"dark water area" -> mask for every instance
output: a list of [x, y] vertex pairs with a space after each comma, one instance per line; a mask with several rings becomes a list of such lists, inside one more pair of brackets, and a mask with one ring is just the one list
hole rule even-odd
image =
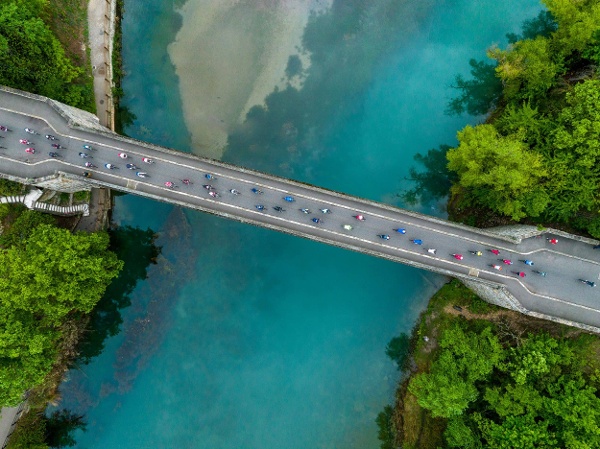
[[147, 279], [148, 268], [149, 264], [156, 264], [156, 260], [160, 252], [160, 248], [155, 245], [156, 234], [150, 229], [143, 230], [129, 226], [122, 226], [114, 230], [110, 230], [111, 248], [125, 264], [118, 278], [109, 285], [103, 297], [92, 312], [90, 319], [89, 330], [79, 347], [80, 354], [78, 363], [88, 363], [102, 352], [106, 338], [119, 334], [122, 323], [121, 310], [130, 306], [131, 302], [130, 296], [138, 282]]
[[[426, 272], [290, 236], [131, 196], [117, 197], [113, 220], [126, 231], [136, 227], [157, 230], [160, 254], [149, 258], [147, 234], [141, 233], [139, 267], [132, 267], [128, 307], [121, 309], [120, 334], [110, 330], [101, 353], [70, 373], [62, 388], [62, 406], [87, 416], [87, 431], [76, 431], [77, 448], [291, 448], [378, 448], [376, 416], [391, 401], [400, 375], [394, 361], [386, 355], [386, 346], [393, 337], [409, 332], [431, 294], [446, 279]], [[290, 87], [271, 93], [264, 106], [253, 107], [246, 120], [230, 134], [224, 160], [396, 205], [404, 205], [397, 194], [412, 186], [406, 181], [415, 155], [454, 141], [457, 129], [480, 118], [449, 116], [443, 113], [454, 92], [451, 86], [457, 73], [468, 75], [470, 58], [483, 59], [487, 45], [506, 42], [506, 32], [519, 32], [521, 21], [536, 16], [540, 8], [536, 1], [336, 1], [330, 10], [310, 18], [300, 51], [312, 53], [310, 68], [291, 56], [287, 77], [303, 77], [302, 89]], [[178, 82], [166, 51], [179, 26], [171, 3], [159, 0], [126, 0], [124, 21], [125, 105], [137, 118], [126, 132], [133, 137], [191, 152], [189, 132], [185, 129]], [[434, 202], [412, 206], [416, 210], [444, 217], [443, 203]], [[403, 347], [396, 345], [393, 354], [400, 361]]]

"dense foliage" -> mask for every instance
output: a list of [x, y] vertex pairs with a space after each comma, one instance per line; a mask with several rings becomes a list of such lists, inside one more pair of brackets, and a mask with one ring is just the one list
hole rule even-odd
[[[487, 54], [495, 63], [495, 81], [490, 77], [492, 64], [471, 62], [473, 80], [457, 79], [457, 86], [463, 93], [449, 105], [455, 112], [486, 113], [493, 109], [492, 119], [487, 123], [473, 127], [468, 126], [458, 133], [459, 145], [447, 152], [448, 168], [458, 177], [451, 190], [457, 207], [482, 207], [513, 220], [532, 219], [541, 222], [563, 222], [588, 232], [595, 237], [600, 237], [600, 84], [597, 78], [600, 59], [600, 3], [596, 0], [542, 0], [549, 10], [540, 14], [536, 20], [526, 23], [522, 36], [509, 36], [511, 43], [507, 49], [491, 48]], [[501, 86], [502, 96], [498, 96], [494, 86]]]
[[428, 372], [416, 375], [410, 382], [409, 391], [415, 395], [420, 406], [428, 410], [432, 416], [448, 419], [444, 437], [448, 448], [499, 448], [589, 448], [600, 447], [600, 421], [599, 372], [588, 358], [588, 337], [581, 337], [574, 340], [556, 339], [544, 334], [533, 335], [517, 340], [517, 344], [501, 342], [491, 325], [471, 324], [457, 321], [454, 326], [444, 331], [441, 336], [437, 355]]
[[0, 4], [0, 84], [43, 95], [63, 102], [73, 106], [89, 109], [91, 103], [90, 99], [93, 94], [89, 88], [89, 83], [79, 83], [85, 72], [80, 68], [75, 66], [67, 56], [60, 42], [43, 19], [46, 14], [47, 0], [3, 0]]
[[78, 312], [89, 313], [100, 298], [109, 282], [118, 274], [122, 264], [113, 253], [107, 251], [109, 240], [107, 233], [72, 233], [45, 223], [45, 219], [36, 213], [28, 211], [22, 214], [12, 225], [0, 242], [3, 246], [0, 250], [0, 405], [13, 405], [20, 402], [23, 392], [42, 381], [55, 361], [57, 342], [61, 335], [60, 326], [68, 315]]

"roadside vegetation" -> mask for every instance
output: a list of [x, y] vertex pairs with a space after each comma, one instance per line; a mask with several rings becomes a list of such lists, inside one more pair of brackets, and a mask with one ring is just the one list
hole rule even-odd
[[86, 41], [87, 29], [85, 25], [87, 2], [82, 0], [3, 0], [0, 4], [0, 84], [49, 97], [67, 104], [93, 112], [95, 111], [92, 77], [85, 48], [82, 44]]
[[426, 449], [459, 448], [591, 448], [600, 446], [600, 398], [597, 391], [600, 386], [599, 338], [576, 329], [529, 317], [485, 303], [456, 280], [443, 287], [433, 298], [414, 329], [410, 344], [410, 355], [397, 360], [408, 375], [398, 390], [395, 407], [387, 406], [378, 418], [382, 448]]
[[[449, 104], [449, 112], [488, 116], [486, 123], [467, 127], [458, 132], [459, 145], [455, 148], [440, 147], [417, 160], [430, 170], [424, 173], [411, 172], [417, 187], [403, 196], [411, 203], [445, 195], [430, 186], [451, 185], [449, 211], [451, 219], [482, 227], [519, 222], [540, 223], [600, 237], [600, 83], [598, 67], [600, 63], [600, 3], [596, 0], [541, 0], [548, 10], [524, 24], [522, 36], [509, 35], [510, 45], [505, 50], [495, 46], [488, 50], [489, 61], [470, 61], [472, 79], [456, 78], [455, 86], [460, 94]], [[448, 164], [438, 164], [444, 155]], [[441, 168], [431, 170], [434, 165]]]

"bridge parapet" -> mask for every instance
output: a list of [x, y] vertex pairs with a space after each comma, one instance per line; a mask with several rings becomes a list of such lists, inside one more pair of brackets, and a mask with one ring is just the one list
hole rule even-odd
[[46, 103], [62, 116], [69, 126], [73, 128], [83, 128], [87, 130], [92, 130], [105, 133], [112, 133], [109, 129], [101, 125], [97, 116], [89, 112], [76, 108], [46, 97], [0, 85], [0, 90], [15, 95]]
[[[588, 243], [597, 244], [594, 240], [531, 226], [489, 229], [479, 229], [316, 186], [197, 156], [118, 135], [99, 125], [96, 119], [86, 113], [36, 95], [0, 88], [0, 112], [4, 111], [12, 129], [31, 127], [43, 133], [56, 134], [64, 145], [73, 149], [89, 145], [94, 149], [92, 158], [101, 168], [91, 170], [92, 178], [83, 178], [83, 163], [76, 152], [64, 152], [62, 158], [22, 157], [23, 148], [15, 144], [0, 155], [6, 178], [51, 189], [69, 192], [96, 187], [106, 187], [317, 241], [461, 279], [490, 302], [531, 315], [544, 312], [598, 326], [600, 332], [600, 309], [592, 301], [595, 290], [577, 291], [577, 297], [572, 296], [579, 276], [596, 280], [597, 254]], [[486, 251], [495, 248], [521, 263], [520, 257], [536, 256], [536, 267], [549, 267], [549, 278], [527, 277], [508, 270], [500, 273], [490, 268], [496, 260]], [[266, 212], [292, 194], [303, 206], [315, 211], [330, 207], [336, 212], [322, 221], [291, 211], [284, 215]], [[388, 244], [376, 240], [378, 232], [389, 231], [399, 226], [406, 227], [411, 236], [435, 246], [440, 254], [412, 245], [407, 236], [395, 235]], [[129, 170], [106, 170], [102, 165], [109, 163], [123, 166], [121, 151], [126, 153], [131, 160], [142, 164], [149, 175], [141, 178]], [[200, 182], [208, 174], [213, 174], [220, 196], [211, 198]], [[476, 249], [485, 250], [485, 257], [456, 261], [450, 258], [457, 252], [466, 253]], [[368, 216], [367, 223], [356, 226], [351, 234], [342, 230], [356, 213]], [[544, 233], [567, 237], [556, 247], [533, 237]], [[170, 181], [193, 179], [199, 185], [173, 186]], [[265, 191], [260, 201], [262, 210], [256, 204], [259, 197], [249, 193], [257, 188]], [[152, 158], [157, 164], [144, 166], [142, 158]]]

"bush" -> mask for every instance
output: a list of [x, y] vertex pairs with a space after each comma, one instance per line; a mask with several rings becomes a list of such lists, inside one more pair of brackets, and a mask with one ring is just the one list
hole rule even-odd
[[12, 196], [19, 195], [24, 193], [25, 187], [23, 184], [12, 181], [5, 179], [0, 179], [0, 196]]
[[90, 192], [88, 191], [80, 191], [74, 193], [73, 198], [75, 202], [85, 202], [89, 201], [90, 196]]
[[496, 307], [486, 302], [477, 296], [473, 295], [470, 303], [468, 306], [469, 311], [475, 314], [482, 314], [482, 315], [490, 313], [494, 311]]
[[42, 413], [37, 413], [31, 412], [23, 415], [18, 422], [17, 426], [9, 441], [9, 443], [6, 449], [48, 449], [48, 445], [45, 443], [46, 425], [46, 419]]

